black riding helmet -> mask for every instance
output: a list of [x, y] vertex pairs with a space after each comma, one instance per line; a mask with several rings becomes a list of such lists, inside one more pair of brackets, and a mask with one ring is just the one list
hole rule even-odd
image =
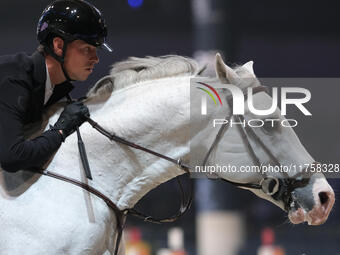
[[[37, 36], [38, 40], [45, 48], [49, 54], [53, 56], [56, 60], [60, 62], [65, 76], [69, 80], [71, 80], [64, 67], [64, 59], [66, 52], [67, 44], [77, 39], [82, 40], [91, 45], [105, 49], [111, 52], [113, 50], [106, 44], [107, 28], [104, 19], [100, 11], [90, 3], [82, 0], [56, 0], [47, 6], [40, 17], [37, 28]], [[50, 44], [54, 37], [61, 37], [64, 41], [63, 56], [59, 56], [55, 54], [53, 49]]]

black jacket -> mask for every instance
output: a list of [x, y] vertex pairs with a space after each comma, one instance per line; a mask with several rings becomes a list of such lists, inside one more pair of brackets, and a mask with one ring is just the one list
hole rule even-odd
[[71, 91], [73, 87], [71, 83], [67, 82], [56, 86], [52, 95], [44, 108], [46, 73], [45, 57], [40, 53], [36, 52], [31, 56], [21, 53], [14, 55], [0, 57], [0, 164], [3, 169], [9, 171], [14, 171], [42, 166], [53, 154], [60, 146], [62, 142], [62, 138], [58, 132], [54, 130], [46, 131], [39, 136], [31, 140], [25, 140], [24, 135], [24, 125], [40, 121], [45, 108], [55, 103]]

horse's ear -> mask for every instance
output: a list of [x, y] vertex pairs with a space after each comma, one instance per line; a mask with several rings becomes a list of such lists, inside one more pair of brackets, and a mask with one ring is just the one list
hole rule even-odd
[[243, 69], [244, 68], [250, 73], [255, 76], [253, 68], [253, 63], [255, 62], [251, 61], [249, 61], [243, 65]]
[[217, 52], [215, 61], [216, 63], [215, 68], [217, 76], [220, 80], [222, 83], [226, 83], [237, 84], [237, 81], [239, 78], [235, 71], [231, 68], [225, 64], [220, 54], [218, 53]]

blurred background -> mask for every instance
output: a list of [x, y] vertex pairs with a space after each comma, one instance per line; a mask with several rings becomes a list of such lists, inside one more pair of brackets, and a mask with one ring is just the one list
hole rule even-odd
[[[77, 97], [83, 96], [97, 80], [108, 73], [111, 64], [131, 56], [138, 56], [174, 54], [189, 56], [208, 63], [216, 50], [221, 51], [227, 64], [240, 64], [253, 59], [255, 73], [259, 77], [340, 77], [339, 61], [340, 55], [339, 7], [335, 1], [326, 0], [322, 1], [216, 0], [95, 0], [90, 2], [96, 5], [104, 13], [109, 31], [108, 42], [115, 51], [111, 54], [99, 51], [100, 61], [94, 73], [87, 81], [77, 85], [73, 95]], [[126, 234], [130, 254], [176, 254], [205, 255], [256, 254], [261, 245], [273, 243], [278, 247], [273, 254], [340, 254], [340, 214], [336, 204], [327, 222], [323, 226], [294, 225], [290, 224], [285, 213], [271, 204], [256, 197], [248, 192], [223, 183], [200, 180], [195, 182], [195, 202], [189, 213], [176, 223], [164, 225], [153, 225], [129, 217], [127, 224], [128, 230]], [[295, 130], [305, 147], [317, 161], [329, 163], [339, 163], [340, 148], [339, 141], [339, 98], [340, 86], [325, 87], [321, 85], [308, 88], [312, 93], [311, 107], [313, 114], [313, 119], [303, 119]], [[28, 1], [16, 0], [1, 0], [0, 7], [1, 55], [24, 51], [31, 54], [37, 47], [35, 32], [39, 16], [49, 1], [41, 0]], [[170, 181], [150, 193], [138, 204], [138, 208], [160, 217], [174, 214], [179, 205], [180, 194], [174, 181]], [[333, 179], [329, 181], [339, 199], [340, 180]], [[218, 253], [204, 252], [210, 235], [211, 252], [218, 246], [222, 247]]]

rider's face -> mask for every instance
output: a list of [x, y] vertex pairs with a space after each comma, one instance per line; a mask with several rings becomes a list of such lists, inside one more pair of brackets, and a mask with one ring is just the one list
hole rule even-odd
[[70, 78], [74, 80], [84, 81], [88, 78], [89, 74], [93, 71], [94, 67], [99, 61], [96, 50], [98, 50], [93, 46], [81, 40], [75, 40], [68, 44], [66, 52], [65, 60], [64, 65]]

